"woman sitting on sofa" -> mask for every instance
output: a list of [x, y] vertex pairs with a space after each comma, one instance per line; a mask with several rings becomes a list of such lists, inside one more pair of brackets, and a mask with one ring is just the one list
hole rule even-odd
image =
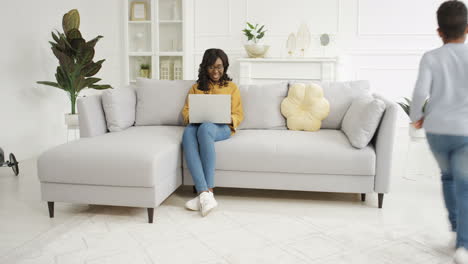
[[227, 73], [229, 63], [227, 55], [220, 49], [208, 49], [205, 52], [199, 68], [199, 73], [197, 82], [191, 88], [188, 94], [227, 94], [231, 95], [231, 121], [230, 125], [224, 124], [205, 123], [199, 124], [189, 124], [189, 103], [187, 97], [182, 113], [184, 119], [184, 123], [188, 124], [184, 131], [182, 143], [187, 164], [192, 176], [198, 196], [185, 204], [186, 208], [192, 210], [200, 210], [203, 216], [207, 215], [217, 204], [213, 194], [215, 165], [216, 156], [214, 144], [217, 141], [226, 140], [235, 133], [236, 129], [243, 120], [243, 113], [241, 99], [239, 90]]

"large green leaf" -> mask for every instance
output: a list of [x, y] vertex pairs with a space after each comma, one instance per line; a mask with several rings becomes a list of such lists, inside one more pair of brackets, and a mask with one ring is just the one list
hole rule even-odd
[[80, 64], [84, 65], [89, 63], [92, 62], [93, 58], [94, 58], [95, 52], [93, 48], [88, 48], [87, 46], [83, 46], [78, 50], [77, 55], [77, 62]]
[[258, 32], [261, 32], [264, 27], [264, 25], [262, 25], [258, 30]]
[[85, 65], [82, 70], [81, 73], [86, 77], [90, 77], [95, 75], [101, 69], [102, 65], [102, 63], [106, 60], [101, 60], [95, 63], [91, 62]]
[[64, 70], [68, 72], [73, 72], [74, 70], [74, 63], [73, 58], [72, 58], [64, 53], [55, 48], [52, 48], [54, 55], [58, 58], [61, 68], [62, 66]]
[[93, 85], [87, 86], [90, 88], [100, 90], [109, 89], [113, 89], [113, 87], [109, 85], [105, 84], [106, 85]]
[[77, 39], [79, 38], [75, 39], [72, 39], [70, 42], [73, 49], [77, 52], [79, 52], [79, 50], [85, 47], [86, 47], [86, 41], [82, 38]]
[[80, 91], [85, 88], [98, 82], [102, 79], [99, 78], [91, 77], [89, 78], [85, 78], [87, 79], [82, 78], [82, 79], [80, 78], [78, 89], [78, 91]]
[[51, 86], [58, 88], [60, 88], [59, 84], [54, 82], [46, 81], [37, 81], [38, 84], [41, 84]]
[[70, 83], [70, 78], [66, 72], [59, 66], [58, 66], [56, 70], [56, 72], [55, 76], [57, 81], [61, 88], [65, 90], [66, 91], [70, 91], [71, 81]]
[[58, 44], [51, 41], [48, 42], [50, 43], [52, 48], [56, 48], [56, 49], [60, 50], [60, 47], [57, 45]]
[[51, 32], [53, 40], [54, 39], [58, 44], [59, 40], [59, 37], [53, 32]]
[[72, 29], [78, 29], [80, 24], [80, 18], [79, 13], [77, 9], [72, 9], [74, 10], [71, 10], [63, 16], [62, 22], [62, 26], [65, 33], [69, 32]]
[[248, 26], [252, 29], [254, 29], [254, 26], [248, 22], [246, 22]]
[[86, 45], [91, 48], [94, 48], [99, 39], [103, 38], [104, 37], [100, 35], [95, 38], [87, 42]]
[[73, 28], [75, 29], [72, 29], [66, 33], [67, 38], [71, 43], [71, 40], [76, 39], [82, 39], [82, 37], [81, 32], [77, 29]]

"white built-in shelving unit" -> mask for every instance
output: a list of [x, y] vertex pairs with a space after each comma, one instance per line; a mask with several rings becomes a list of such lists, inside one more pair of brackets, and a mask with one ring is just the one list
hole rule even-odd
[[[189, 10], [193, 10], [191, 0], [125, 0], [124, 38], [125, 46], [125, 63], [126, 83], [134, 83], [137, 77], [142, 77], [140, 73], [140, 68], [142, 64], [150, 64], [150, 70], [149, 78], [156, 79], [186, 79], [187, 74], [187, 70], [192, 69], [191, 60], [191, 38], [192, 31], [186, 29], [193, 17]], [[145, 2], [146, 19], [140, 20], [132, 20], [132, 7], [133, 3], [141, 4]]]

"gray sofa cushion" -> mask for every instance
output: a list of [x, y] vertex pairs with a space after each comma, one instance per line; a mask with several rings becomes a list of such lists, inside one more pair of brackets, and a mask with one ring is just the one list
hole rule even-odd
[[155, 125], [183, 125], [183, 122], [181, 112], [185, 102], [189, 90], [196, 81], [185, 81], [181, 80], [173, 81], [138, 78], [136, 92], [137, 96], [136, 117], [136, 126]]
[[107, 126], [110, 132], [117, 132], [122, 131], [134, 125], [135, 121], [136, 101], [136, 97], [135, 90], [130, 87], [122, 87], [124, 88], [109, 89], [105, 90], [102, 94], [102, 103], [105, 114]]
[[175, 175], [175, 170], [181, 170], [181, 149], [180, 144], [184, 127], [174, 126], [153, 126], [149, 127], [131, 127], [119, 133], [108, 133], [104, 135], [82, 139], [58, 146], [47, 151], [38, 158], [38, 175], [41, 182], [48, 182], [78, 184], [116, 186], [143, 187], [152, 187], [157, 182], [164, 182], [169, 175]]
[[[313, 132], [281, 130], [240, 130], [231, 138], [227, 140], [216, 142], [216, 151], [217, 155], [216, 170], [271, 172], [322, 174], [345, 175], [356, 175], [371, 176], [375, 175], [376, 156], [372, 144], [361, 149], [357, 149], [352, 146], [344, 133], [339, 130], [333, 130], [322, 129], [319, 131]], [[185, 169], [186, 164], [184, 160]]]
[[386, 107], [385, 103], [381, 100], [370, 95], [367, 96], [356, 98], [352, 103], [343, 120], [342, 130], [346, 135], [353, 146], [357, 148], [362, 148], [368, 145], [373, 137], [380, 122]]
[[330, 112], [327, 118], [322, 121], [321, 129], [341, 129], [343, 119], [348, 109], [355, 98], [363, 96], [370, 94], [369, 84], [368, 81], [352, 81], [350, 82], [325, 82], [319, 83], [323, 89], [325, 98], [329, 101], [330, 105]]
[[286, 120], [282, 115], [280, 106], [283, 99], [287, 96], [288, 90], [288, 86], [287, 82], [280, 82], [276, 83], [261, 85], [241, 85], [240, 88], [242, 102], [244, 115], [244, 119], [238, 129], [286, 129]]

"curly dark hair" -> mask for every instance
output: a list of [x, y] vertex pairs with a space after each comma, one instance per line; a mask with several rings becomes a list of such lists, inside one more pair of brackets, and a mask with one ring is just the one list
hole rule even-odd
[[202, 61], [199, 67], [199, 71], [197, 83], [198, 83], [198, 89], [207, 92], [210, 88], [209, 89], [210, 78], [208, 72], [208, 67], [214, 65], [217, 59], [220, 58], [223, 64], [224, 70], [222, 75], [219, 81], [219, 86], [228, 86], [228, 82], [233, 80], [228, 76], [227, 71], [229, 67], [229, 62], [228, 57], [223, 50], [219, 49], [211, 48], [213, 49], [207, 49], [204, 54]]
[[447, 40], [453, 40], [459, 38], [463, 36], [466, 30], [467, 26], [467, 8], [463, 2], [455, 0], [452, 0], [442, 3], [437, 12], [437, 17], [439, 28], [439, 30], [444, 36]]

